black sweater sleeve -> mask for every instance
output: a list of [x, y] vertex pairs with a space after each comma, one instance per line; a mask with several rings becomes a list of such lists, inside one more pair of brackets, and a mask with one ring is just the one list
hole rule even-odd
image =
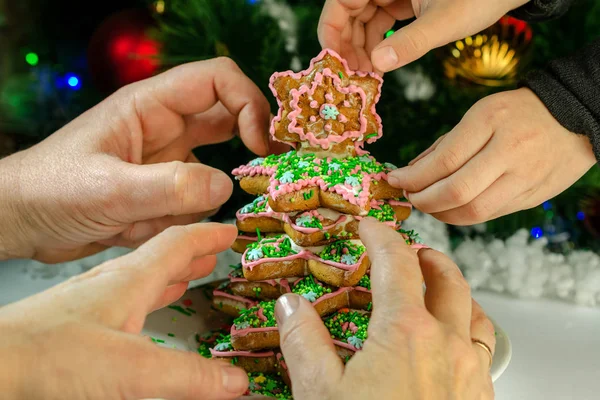
[[562, 16], [576, 0], [530, 0], [528, 3], [510, 12], [509, 15], [522, 20], [533, 22], [549, 20]]
[[569, 57], [552, 61], [545, 70], [530, 72], [521, 84], [530, 88], [541, 100], [560, 124], [574, 133], [587, 135], [591, 141], [596, 158], [600, 161], [600, 38], [596, 40]]

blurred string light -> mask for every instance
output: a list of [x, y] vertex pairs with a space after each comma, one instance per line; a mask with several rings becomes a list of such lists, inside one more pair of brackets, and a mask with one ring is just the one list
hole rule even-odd
[[536, 239], [543, 237], [544, 233], [542, 228], [540, 227], [533, 227], [531, 230], [531, 236]]
[[163, 0], [159, 0], [155, 2], [155, 11], [159, 14], [163, 14], [165, 11], [165, 1]]
[[388, 38], [394, 34], [395, 32], [394, 30], [390, 30], [386, 32], [385, 37], [386, 38]]
[[30, 65], [32, 66], [36, 66], [38, 64], [39, 60], [39, 58], [37, 54], [33, 52], [28, 52], [25, 57], [25, 61]]
[[65, 76], [65, 81], [68, 87], [72, 89], [73, 90], [79, 90], [81, 87], [81, 80], [77, 75], [70, 73]]
[[585, 213], [583, 211], [579, 211], [576, 215], [576, 216], [579, 221], [583, 221], [585, 218]]
[[545, 211], [547, 211], [552, 209], [552, 203], [549, 201], [545, 201], [542, 206]]

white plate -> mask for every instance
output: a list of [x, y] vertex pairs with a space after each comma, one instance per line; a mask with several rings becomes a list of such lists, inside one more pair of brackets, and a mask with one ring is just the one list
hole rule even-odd
[[[181, 299], [167, 308], [156, 311], [148, 316], [142, 333], [155, 339], [160, 346], [195, 352], [197, 348], [195, 336], [224, 325], [230, 318], [221, 313], [211, 309], [211, 303], [208, 296], [217, 283], [202, 286], [188, 290]], [[506, 369], [510, 361], [512, 354], [511, 342], [506, 334], [498, 324], [492, 320], [497, 334], [497, 343], [491, 371], [493, 381], [497, 380]]]

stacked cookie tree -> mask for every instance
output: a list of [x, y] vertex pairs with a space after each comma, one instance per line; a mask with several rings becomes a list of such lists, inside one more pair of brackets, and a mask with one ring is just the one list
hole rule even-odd
[[357, 230], [360, 220], [369, 215], [393, 227], [414, 247], [422, 247], [415, 233], [401, 230], [401, 222], [411, 214], [411, 205], [402, 198], [402, 191], [387, 184], [387, 174], [396, 167], [388, 163], [379, 163], [363, 149], [366, 143], [373, 143], [382, 136], [382, 124], [376, 110], [383, 80], [375, 74], [351, 71], [345, 61], [333, 51], [324, 50], [305, 71], [276, 73], [271, 77], [270, 86], [279, 103], [279, 110], [270, 127], [273, 139], [290, 144], [295, 149], [287, 153], [256, 159], [232, 171], [242, 188], [257, 198], [237, 212], [237, 224], [240, 234], [232, 249], [242, 254], [241, 263], [233, 268], [228, 281], [214, 291], [213, 301], [216, 308], [235, 317], [230, 331], [217, 337], [209, 350], [213, 357], [228, 359], [246, 369], [251, 375], [251, 390], [269, 394], [259, 390], [267, 384], [277, 390], [272, 395], [286, 396], [290, 391], [269, 373], [286, 378], [285, 364], [278, 350], [279, 336], [274, 315], [275, 300], [284, 293], [297, 293], [311, 302], [330, 331], [340, 355], [345, 361], [361, 348], [366, 337], [369, 315], [372, 308], [369, 276], [370, 262]]

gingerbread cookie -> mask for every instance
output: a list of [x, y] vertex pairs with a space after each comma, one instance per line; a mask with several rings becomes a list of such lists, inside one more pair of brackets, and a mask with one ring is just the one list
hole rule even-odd
[[277, 140], [291, 144], [302, 153], [324, 154], [337, 158], [363, 154], [363, 142], [372, 143], [382, 136], [382, 122], [376, 111], [376, 105], [380, 97], [383, 80], [377, 74], [352, 71], [344, 60], [334, 51], [325, 49], [311, 62], [309, 68], [298, 73], [290, 71], [274, 73], [270, 80], [270, 87], [278, 102], [279, 110], [271, 125], [271, 135]]

